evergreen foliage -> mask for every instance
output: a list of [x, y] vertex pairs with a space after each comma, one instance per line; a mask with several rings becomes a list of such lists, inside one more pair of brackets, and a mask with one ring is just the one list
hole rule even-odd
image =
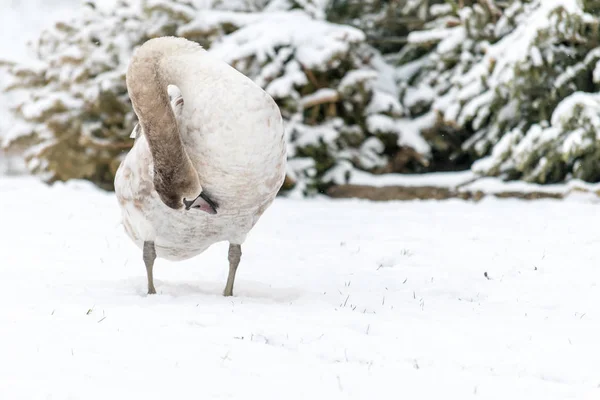
[[373, 173], [420, 172], [472, 168], [478, 173], [543, 183], [560, 181], [573, 177], [589, 181], [600, 181], [599, 111], [600, 59], [599, 29], [600, 2], [596, 0], [365, 0], [127, 0], [108, 10], [88, 1], [78, 16], [46, 30], [32, 47], [38, 59], [37, 65], [6, 65], [11, 79], [5, 89], [25, 94], [13, 109], [18, 121], [5, 136], [3, 146], [11, 151], [23, 150], [29, 169], [50, 181], [84, 178], [110, 190], [117, 167], [133, 141], [128, 137], [136, 121], [126, 92], [125, 73], [132, 51], [149, 38], [167, 35], [183, 36], [198, 43], [254, 80], [276, 100], [284, 117], [289, 148], [289, 171], [284, 189], [307, 195], [347, 181], [355, 169]]
[[474, 2], [463, 7], [438, 7], [439, 17], [427, 25], [427, 29], [411, 33], [409, 37], [410, 44], [402, 50], [399, 65], [402, 81], [411, 89], [430, 90], [434, 93], [424, 108], [443, 117], [442, 126], [450, 130], [462, 144], [455, 153], [455, 159], [462, 157], [475, 162], [472, 167], [477, 173], [541, 183], [558, 182], [570, 177], [591, 181], [600, 180], [598, 165], [598, 142], [593, 115], [600, 111], [595, 107], [599, 80], [598, 17], [598, 2], [567, 0], [545, 1], [541, 0], [495, 2], [490, 0]]

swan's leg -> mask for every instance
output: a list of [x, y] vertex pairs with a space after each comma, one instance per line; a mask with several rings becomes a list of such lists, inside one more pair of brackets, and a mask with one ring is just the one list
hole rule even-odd
[[154, 242], [150, 241], [145, 241], [143, 247], [143, 259], [146, 267], [148, 284], [148, 294], [156, 294], [156, 292], [153, 281], [153, 268], [154, 262], [156, 258], [156, 254]]
[[241, 258], [241, 245], [237, 244], [231, 244], [230, 242], [228, 254], [229, 266], [229, 273], [226, 285], [224, 292], [224, 296], [233, 296], [233, 289], [236, 272]]

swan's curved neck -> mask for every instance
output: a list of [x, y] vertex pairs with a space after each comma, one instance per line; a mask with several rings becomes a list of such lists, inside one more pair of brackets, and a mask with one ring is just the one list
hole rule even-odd
[[167, 89], [169, 84], [176, 84], [177, 79], [165, 60], [178, 51], [167, 43], [162, 46], [142, 46], [133, 57], [127, 72], [127, 85], [132, 104], [147, 140], [154, 164], [154, 180], [155, 188], [165, 203], [173, 208], [180, 208], [182, 197], [197, 196], [201, 191], [197, 173], [188, 157], [181, 139], [178, 124], [171, 105]]

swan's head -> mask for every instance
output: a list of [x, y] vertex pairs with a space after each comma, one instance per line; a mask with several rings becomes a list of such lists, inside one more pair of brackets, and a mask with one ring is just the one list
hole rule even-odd
[[195, 171], [187, 175], [190, 179], [186, 179], [187, 185], [181, 187], [180, 193], [181, 199], [181, 203], [185, 208], [186, 211], [192, 210], [198, 210], [206, 212], [210, 214], [216, 214], [218, 206], [205, 192], [201, 185], [200, 185], [197, 173]]
[[195, 209], [201, 210], [206, 212], [210, 214], [216, 214], [217, 207], [218, 207], [216, 203], [210, 199], [210, 197], [203, 192], [201, 192], [200, 195], [193, 200], [188, 200], [184, 198], [183, 201], [186, 210]]
[[[154, 179], [154, 184], [156, 191], [164, 204], [173, 209], [178, 210], [183, 208], [187, 211], [192, 210], [198, 210], [206, 212], [210, 214], [216, 214], [218, 206], [204, 191], [199, 182], [197, 173], [190, 167], [190, 171], [185, 172], [181, 171], [173, 176], [169, 176], [155, 172]], [[165, 180], [165, 175], [169, 178]], [[154, 165], [156, 170], [157, 164]]]

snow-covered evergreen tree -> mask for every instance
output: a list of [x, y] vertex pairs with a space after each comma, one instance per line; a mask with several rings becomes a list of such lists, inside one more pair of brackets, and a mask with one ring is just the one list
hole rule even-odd
[[404, 129], [402, 117], [404, 113], [400, 103], [393, 70], [375, 49], [365, 43], [365, 35], [359, 30], [314, 19], [301, 10], [260, 14], [257, 20], [213, 43], [211, 51], [254, 79], [279, 103], [287, 124], [291, 179], [308, 184], [304, 189], [310, 189], [333, 182], [342, 183], [353, 168], [378, 171], [388, 165], [388, 155], [407, 149], [407, 163], [426, 165], [430, 151], [429, 145], [417, 132]]
[[[418, 106], [441, 117], [443, 122], [440, 126], [450, 130], [463, 145], [457, 156], [469, 154], [471, 160], [481, 158], [472, 167], [478, 173], [543, 183], [563, 180], [570, 175], [589, 181], [600, 181], [599, 155], [594, 116], [600, 109], [596, 108], [599, 76], [597, 63], [600, 58], [598, 27], [598, 1], [544, 0], [497, 2], [491, 0], [458, 7], [453, 2], [430, 9], [439, 16], [422, 31], [414, 32], [409, 36], [410, 45], [403, 49], [399, 75], [407, 87], [406, 92], [431, 93], [429, 97]], [[413, 101], [404, 97], [403, 105], [412, 111]]]

